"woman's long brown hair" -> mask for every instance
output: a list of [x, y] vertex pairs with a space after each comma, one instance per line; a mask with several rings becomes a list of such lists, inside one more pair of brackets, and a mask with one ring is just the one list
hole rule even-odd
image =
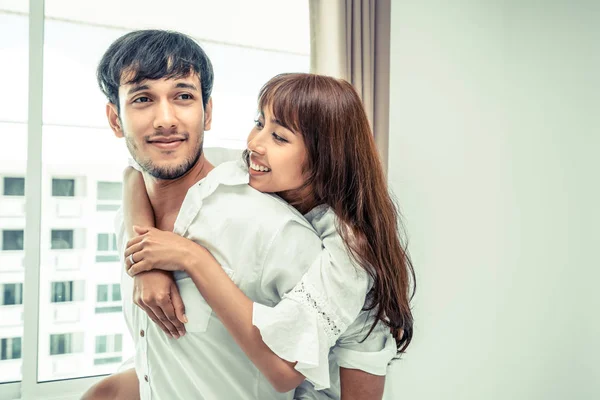
[[376, 312], [376, 318], [368, 334], [372, 332], [379, 320], [389, 326], [396, 340], [398, 353], [402, 353], [411, 342], [413, 331], [413, 319], [410, 305], [415, 285], [414, 269], [400, 235], [399, 212], [389, 193], [383, 169], [368, 120], [360, 98], [353, 86], [344, 80], [312, 74], [282, 74], [273, 78], [263, 86], [259, 94], [259, 109], [270, 107], [275, 118], [288, 129], [302, 134], [307, 148], [307, 162], [304, 166], [307, 178], [306, 185], [315, 198], [309, 200], [318, 204], [326, 203], [332, 208], [339, 220], [337, 229], [351, 255], [372, 277], [373, 285], [365, 308]]

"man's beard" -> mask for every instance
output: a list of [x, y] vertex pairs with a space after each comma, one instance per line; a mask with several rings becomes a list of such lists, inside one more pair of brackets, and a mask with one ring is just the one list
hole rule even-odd
[[161, 167], [154, 164], [150, 158], [144, 160], [139, 157], [137, 150], [137, 146], [131, 141], [129, 136], [125, 135], [127, 148], [133, 158], [143, 170], [155, 178], [162, 180], [174, 180], [184, 175], [197, 163], [203, 152], [203, 134], [199, 134], [196, 147], [190, 157], [185, 159], [181, 164], [167, 167]]

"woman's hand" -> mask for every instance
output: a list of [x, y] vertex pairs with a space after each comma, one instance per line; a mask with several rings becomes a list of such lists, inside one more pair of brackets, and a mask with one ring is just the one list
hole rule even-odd
[[140, 227], [134, 226], [134, 230], [139, 236], [132, 239], [127, 243], [127, 248], [125, 252], [125, 261], [127, 272], [131, 277], [141, 272], [157, 269], [168, 271], [184, 270], [186, 267], [186, 261], [189, 261], [194, 247], [201, 247], [190, 240], [182, 237], [172, 232], [164, 231], [151, 227]]

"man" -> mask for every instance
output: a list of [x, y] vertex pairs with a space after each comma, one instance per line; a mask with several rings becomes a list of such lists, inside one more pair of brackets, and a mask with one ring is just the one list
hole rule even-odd
[[[253, 300], [273, 305], [297, 283], [321, 250], [321, 243], [308, 223], [288, 207], [272, 197], [252, 191], [239, 175], [219, 176], [200, 184], [199, 198], [184, 202], [188, 190], [206, 177], [213, 168], [203, 154], [203, 132], [210, 129], [212, 114], [212, 67], [202, 49], [190, 39], [178, 33], [159, 31], [141, 31], [128, 34], [117, 40], [107, 51], [98, 68], [98, 80], [109, 101], [106, 114], [115, 136], [124, 138], [131, 155], [144, 171], [146, 190], [153, 208], [157, 229], [182, 233], [189, 228], [195, 231], [196, 237], [210, 241], [207, 247], [224, 266], [261, 265], [260, 270], [250, 268], [230, 270], [234, 281]], [[236, 344], [223, 325], [213, 314], [189, 278], [177, 273], [177, 285], [172, 274], [154, 271], [131, 278], [123, 271], [122, 286], [125, 316], [136, 346], [135, 373], [131, 370], [109, 378], [86, 394], [87, 398], [115, 398], [172, 399], [176, 398], [247, 399], [291, 398], [291, 394], [279, 393]], [[384, 379], [352, 370], [358, 384], [353, 393], [375, 389], [380, 397]], [[240, 242], [226, 236], [219, 229], [224, 217], [223, 213], [245, 228], [244, 236], [254, 239]], [[221, 184], [229, 185], [244, 196], [244, 201], [224, 206], [227, 201], [218, 190]], [[118, 226], [121, 238], [134, 236], [129, 224], [120, 214]], [[276, 267], [293, 259], [295, 264], [286, 270]], [[184, 307], [190, 319], [186, 335]], [[313, 399], [326, 396], [312, 390]], [[363, 398], [375, 398], [372, 393], [364, 393]], [[139, 307], [131, 307], [131, 297]], [[139, 380], [139, 395], [136, 385], [130, 385]], [[170, 339], [161, 330], [179, 340]], [[304, 393], [310, 392], [303, 383]], [[188, 225], [185, 229], [175, 224]], [[361, 385], [361, 379], [370, 384]]]

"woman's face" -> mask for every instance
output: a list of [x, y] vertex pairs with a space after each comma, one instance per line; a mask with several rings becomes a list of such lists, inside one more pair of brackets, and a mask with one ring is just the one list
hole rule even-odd
[[306, 181], [304, 166], [307, 160], [307, 152], [303, 137], [299, 132], [294, 132], [283, 127], [273, 116], [269, 106], [261, 111], [249, 136], [247, 146], [250, 151], [249, 164], [250, 186], [262, 192], [277, 193], [288, 202], [292, 198], [296, 197], [295, 193]]

